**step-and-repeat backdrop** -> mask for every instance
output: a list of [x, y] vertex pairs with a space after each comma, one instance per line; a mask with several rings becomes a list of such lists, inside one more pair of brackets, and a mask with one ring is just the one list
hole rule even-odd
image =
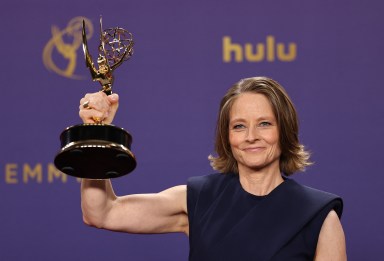
[[136, 0], [84, 1], [29, 1], [15, 0], [2, 3], [0, 10], [1, 31], [0, 52], [1, 95], [0, 168], [0, 260], [186, 260], [188, 255], [188, 237], [180, 234], [150, 235], [133, 235], [93, 229], [83, 224], [80, 206], [79, 180], [64, 175], [53, 166], [53, 159], [60, 148], [59, 135], [66, 127], [80, 123], [78, 112], [79, 101], [86, 93], [98, 91], [100, 85], [92, 81], [85, 64], [81, 42], [81, 20], [86, 22], [90, 52], [95, 59], [99, 40], [99, 19], [102, 14], [104, 28], [120, 26], [132, 32], [135, 43], [133, 57], [115, 71], [114, 91], [120, 95], [120, 107], [114, 123], [130, 132], [133, 137], [132, 149], [138, 159], [138, 167], [133, 173], [113, 181], [117, 195], [157, 192], [172, 186], [186, 183], [187, 177], [212, 173], [207, 156], [213, 152], [213, 138], [219, 101], [227, 89], [241, 78], [256, 76], [268, 76], [280, 82], [287, 90], [296, 105], [300, 118], [300, 139], [312, 153], [314, 165], [294, 178], [304, 184], [341, 195], [346, 202], [342, 222], [345, 230], [350, 260], [377, 260], [383, 257], [383, 190], [384, 180], [382, 149], [384, 145], [383, 72], [383, 3], [379, 1], [297, 1], [217, 1]]

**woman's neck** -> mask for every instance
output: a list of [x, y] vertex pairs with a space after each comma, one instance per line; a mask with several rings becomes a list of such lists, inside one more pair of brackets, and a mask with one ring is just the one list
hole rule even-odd
[[267, 169], [269, 170], [251, 171], [243, 171], [239, 170], [239, 177], [241, 185], [245, 191], [249, 193], [254, 195], [261, 196], [267, 195], [283, 182], [284, 180], [282, 177], [279, 169]]

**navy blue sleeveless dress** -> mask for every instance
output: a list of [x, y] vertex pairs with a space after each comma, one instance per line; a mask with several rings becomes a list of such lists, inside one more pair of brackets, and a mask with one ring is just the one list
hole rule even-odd
[[237, 174], [214, 174], [206, 176], [189, 178], [187, 185], [187, 201], [189, 224], [190, 261], [238, 261], [292, 261], [313, 260], [320, 230], [324, 220], [333, 208], [341, 218], [343, 204], [341, 198], [335, 195], [301, 185], [291, 179], [287, 179], [266, 196], [256, 196], [248, 193], [242, 187]]

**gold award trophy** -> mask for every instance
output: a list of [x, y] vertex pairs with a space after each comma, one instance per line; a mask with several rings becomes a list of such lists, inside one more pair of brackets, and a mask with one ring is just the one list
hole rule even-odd
[[[81, 124], [69, 127], [60, 134], [61, 148], [54, 161], [56, 168], [68, 175], [82, 178], [97, 179], [106, 179], [119, 177], [127, 174], [134, 170], [136, 166], [136, 161], [134, 155], [130, 150], [132, 139], [131, 135], [123, 129], [116, 126], [102, 123], [100, 119], [94, 118], [95, 123], [91, 124]], [[98, 81], [102, 87], [101, 91], [108, 95], [112, 94], [113, 75], [113, 71], [132, 56], [134, 44], [132, 34], [125, 29], [117, 27], [104, 30], [102, 28], [102, 20], [100, 17], [100, 42], [97, 63], [99, 68], [96, 68], [89, 52], [88, 47], [84, 19], [82, 29], [83, 49], [87, 66], [90, 70], [93, 81]], [[85, 103], [82, 107], [87, 108], [89, 103]]]

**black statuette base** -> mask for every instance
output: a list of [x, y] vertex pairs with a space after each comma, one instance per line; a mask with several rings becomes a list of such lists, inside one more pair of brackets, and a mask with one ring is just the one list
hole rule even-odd
[[133, 171], [136, 166], [136, 159], [130, 150], [131, 140], [131, 136], [124, 130], [113, 125], [95, 124], [84, 124], [70, 127], [65, 130], [60, 136], [62, 148], [60, 152], [56, 155], [54, 162], [57, 169], [68, 175], [76, 177], [91, 179], [105, 179], [116, 178], [127, 174]]

